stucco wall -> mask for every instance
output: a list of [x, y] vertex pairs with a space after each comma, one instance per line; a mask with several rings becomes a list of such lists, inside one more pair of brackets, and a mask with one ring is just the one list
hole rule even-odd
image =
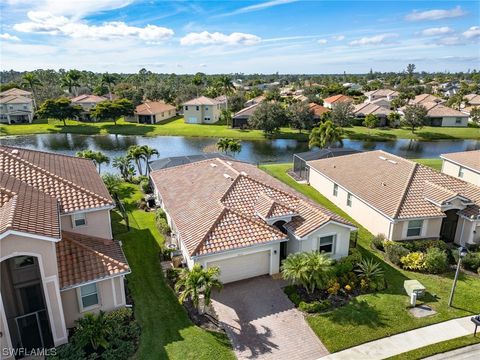
[[110, 214], [109, 210], [101, 210], [97, 211], [86, 212], [86, 225], [78, 227], [73, 227], [72, 216], [70, 215], [61, 215], [61, 226], [62, 230], [84, 234], [108, 239], [112, 239], [112, 233], [110, 219]]
[[[468, 116], [464, 116], [466, 117], [443, 117], [442, 120], [442, 127], [467, 127], [468, 125]], [[459, 123], [456, 122], [457, 119], [461, 119], [461, 122]]]
[[[185, 122], [190, 123], [213, 123], [218, 122], [221, 111], [220, 105], [199, 105], [197, 110], [197, 105], [188, 105], [188, 111], [186, 106], [183, 107], [184, 111], [184, 116]], [[210, 117], [210, 121], [206, 120], [205, 121], [205, 117]], [[195, 121], [191, 121], [190, 118], [195, 118]]]
[[[443, 160], [442, 167], [442, 172], [451, 176], [458, 178], [460, 166], [447, 160]], [[480, 174], [466, 168], [463, 168], [464, 175], [461, 179], [465, 181], [469, 182], [475, 185], [480, 186]]]
[[423, 223], [421, 232], [421, 236], [411, 237], [407, 237], [408, 223], [410, 222], [407, 220], [398, 222], [393, 225], [392, 230], [392, 235], [391, 240], [412, 240], [426, 238], [439, 238], [441, 227], [442, 222], [443, 218], [429, 218], [427, 219], [423, 219]]
[[170, 119], [176, 116], [176, 112], [175, 109], [165, 111], [156, 113], [155, 116], [155, 121], [156, 123]]
[[480, 244], [480, 220], [476, 221], [471, 221], [461, 217], [459, 217], [454, 242], [459, 245], [472, 244]]
[[352, 194], [352, 206], [347, 206], [347, 196], [348, 192], [340, 186], [338, 188], [338, 195], [334, 197], [333, 193], [334, 183], [314, 169], [310, 167], [309, 174], [309, 179], [310, 185], [348, 214], [354, 219], [374, 234], [383, 234], [388, 237], [389, 235], [390, 219], [376, 211], [371, 207]]

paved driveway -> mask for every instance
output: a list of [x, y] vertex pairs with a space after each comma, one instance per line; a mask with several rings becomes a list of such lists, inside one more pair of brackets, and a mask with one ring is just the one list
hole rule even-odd
[[268, 275], [225, 285], [223, 289], [213, 295], [213, 304], [218, 316], [233, 344], [234, 350], [239, 359], [264, 359], [289, 360], [300, 359], [305, 360], [316, 359], [329, 353], [306, 322], [302, 313], [296, 309], [280, 287], [284, 283], [279, 280], [274, 280]]

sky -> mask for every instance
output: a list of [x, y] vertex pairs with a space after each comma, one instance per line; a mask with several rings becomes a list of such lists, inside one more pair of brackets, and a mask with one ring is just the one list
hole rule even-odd
[[415, 63], [418, 71], [466, 71], [480, 68], [480, 1], [391, 1], [387, 0], [369, 1], [301, 1], [289, 0], [215, 1], [73, 0], [3, 0], [0, 4], [0, 66], [1, 70], [68, 69], [73, 68], [98, 72], [137, 72], [142, 68], [159, 73], [296, 73], [365, 73], [372, 69], [376, 71], [403, 71], [408, 63]]

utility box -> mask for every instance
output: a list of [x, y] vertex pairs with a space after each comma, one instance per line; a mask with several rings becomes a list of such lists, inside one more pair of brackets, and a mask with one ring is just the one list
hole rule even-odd
[[416, 293], [416, 297], [419, 298], [423, 297], [425, 293], [426, 288], [417, 280], [408, 280], [404, 281], [404, 288], [406, 292], [409, 297], [412, 297], [412, 293]]

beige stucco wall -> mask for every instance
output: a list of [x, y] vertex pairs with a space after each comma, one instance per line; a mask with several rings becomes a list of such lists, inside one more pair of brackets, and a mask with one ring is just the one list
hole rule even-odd
[[[442, 127], [467, 127], [468, 125], [468, 116], [464, 116], [466, 117], [443, 117], [442, 122]], [[460, 123], [456, 123], [457, 118], [458, 119], [462, 119]]]
[[78, 294], [79, 288], [68, 289], [61, 292], [61, 297], [64, 309], [66, 326], [69, 328], [73, 327], [77, 319], [85, 315], [85, 313], [97, 313], [102, 310], [108, 312], [116, 309], [125, 305], [125, 297], [124, 288], [122, 282], [124, 281], [122, 276], [117, 277], [97, 282], [97, 286], [99, 297], [100, 305], [96, 308], [81, 312], [79, 304], [79, 299]]
[[[442, 172], [448, 175], [458, 178], [460, 166], [454, 163], [447, 160], [443, 160], [442, 167]], [[461, 179], [468, 182], [478, 186], [480, 186], [480, 174], [471, 170], [467, 168], [463, 168], [464, 175]]]
[[[67, 342], [67, 335], [65, 325], [62, 302], [61, 303], [59, 288], [58, 271], [56, 255], [55, 242], [51, 241], [31, 238], [19, 235], [8, 235], [0, 241], [0, 249], [1, 261], [11, 257], [23, 255], [35, 256], [38, 260], [46, 303], [55, 346]], [[2, 347], [5, 342], [8, 344], [8, 339], [2, 339]], [[1, 326], [5, 331], [6, 322]], [[5, 321], [2, 313], [2, 322]]]
[[394, 224], [392, 228], [392, 233], [391, 240], [412, 240], [426, 238], [439, 238], [441, 227], [442, 222], [443, 218], [430, 218], [426, 219], [423, 219], [423, 223], [422, 228], [421, 235], [416, 237], [407, 237], [408, 223], [410, 222], [407, 220], [403, 221], [399, 221]]
[[62, 230], [84, 234], [108, 239], [112, 239], [112, 233], [110, 219], [110, 214], [109, 210], [101, 210], [97, 211], [86, 212], [86, 225], [78, 227], [73, 227], [72, 215], [61, 215], [61, 226]]
[[480, 244], [480, 220], [472, 221], [466, 219], [462, 217], [459, 217], [454, 242], [459, 245], [472, 244]]
[[378, 234], [383, 234], [389, 238], [391, 220], [387, 217], [376, 211], [353, 194], [352, 203], [351, 207], [347, 206], [347, 196], [348, 192], [340, 186], [338, 188], [338, 196], [333, 196], [334, 183], [314, 169], [310, 167], [309, 176], [310, 185], [348, 214], [359, 223], [375, 235]]
[[[184, 114], [184, 118], [186, 123], [214, 123], [218, 121], [220, 117], [221, 111], [221, 107], [218, 103], [217, 105], [206, 105], [194, 106], [196, 105], [183, 106]], [[211, 120], [205, 120], [205, 117], [209, 117]]]
[[176, 113], [175, 109], [171, 109], [171, 110], [160, 112], [155, 114], [155, 121], [158, 122], [164, 121], [170, 119], [176, 115]]

